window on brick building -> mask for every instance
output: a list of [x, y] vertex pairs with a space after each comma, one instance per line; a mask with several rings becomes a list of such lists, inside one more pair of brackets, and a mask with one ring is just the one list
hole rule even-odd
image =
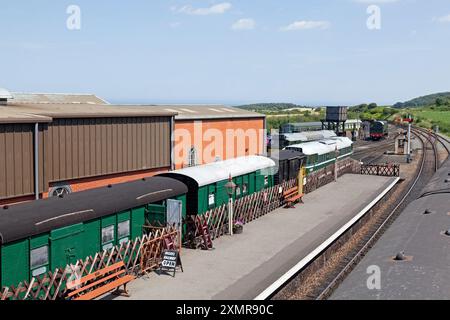
[[195, 147], [192, 147], [189, 151], [188, 162], [188, 166], [191, 167], [196, 166], [198, 163], [198, 156], [197, 151]]

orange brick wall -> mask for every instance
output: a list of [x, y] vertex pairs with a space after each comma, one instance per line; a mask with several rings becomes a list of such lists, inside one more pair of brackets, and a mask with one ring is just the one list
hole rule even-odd
[[[106, 186], [138, 180], [143, 178], [148, 177], [154, 176], [160, 173], [166, 172], [170, 170], [170, 168], [160, 168], [162, 169], [157, 169], [141, 171], [132, 173], [125, 173], [117, 175], [113, 175], [101, 177], [96, 177], [78, 180], [68, 181], [67, 184], [70, 185], [73, 192], [77, 192]], [[44, 198], [48, 197], [48, 193], [44, 193]], [[53, 186], [50, 184], [50, 188]]]
[[[176, 170], [188, 166], [189, 151], [194, 145], [198, 152], [203, 151], [201, 156], [198, 156], [199, 164], [203, 164], [213, 162], [216, 156], [223, 160], [237, 157], [262, 154], [265, 152], [264, 143], [264, 118], [251, 118], [247, 119], [207, 120], [190, 121], [182, 120], [175, 122], [175, 139], [174, 156]], [[233, 130], [237, 135], [235, 136], [227, 134], [227, 130]], [[184, 137], [188, 131], [190, 135], [190, 139]], [[216, 139], [216, 135], [221, 135], [223, 138]], [[242, 133], [255, 133], [248, 135]]]

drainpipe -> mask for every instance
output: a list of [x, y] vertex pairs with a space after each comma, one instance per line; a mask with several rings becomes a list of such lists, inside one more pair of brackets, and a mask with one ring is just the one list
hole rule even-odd
[[264, 127], [263, 144], [263, 155], [266, 156], [268, 155], [267, 140], [267, 119], [268, 118], [264, 117]]
[[175, 143], [174, 139], [175, 139], [174, 133], [175, 127], [175, 120], [174, 122], [175, 116], [173, 116], [171, 117], [170, 128], [171, 149], [170, 160], [170, 166], [172, 171], [175, 170], [175, 166], [174, 151]]
[[34, 171], [35, 199], [38, 200], [39, 198], [39, 124], [35, 122], [34, 137]]

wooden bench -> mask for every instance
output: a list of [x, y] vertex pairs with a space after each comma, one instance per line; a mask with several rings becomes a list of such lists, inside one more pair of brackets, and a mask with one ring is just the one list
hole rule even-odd
[[[73, 300], [92, 300], [112, 291], [129, 297], [129, 295], [126, 286], [129, 282], [135, 279], [135, 276], [126, 274], [126, 270], [124, 262], [122, 261], [88, 275], [78, 280], [71, 281], [66, 284], [66, 287], [69, 291], [66, 297]], [[118, 291], [121, 286], [125, 287], [122, 292]]]
[[303, 203], [302, 199], [304, 195], [303, 194], [299, 194], [299, 191], [297, 187], [295, 187], [290, 189], [289, 189], [283, 193], [284, 200], [286, 205], [285, 207], [288, 208], [293, 208], [296, 203], [299, 202]]

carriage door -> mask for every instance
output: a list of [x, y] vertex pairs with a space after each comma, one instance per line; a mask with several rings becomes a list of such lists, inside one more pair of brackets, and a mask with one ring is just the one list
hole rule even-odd
[[78, 259], [84, 259], [83, 241], [84, 225], [81, 223], [79, 224], [51, 231], [50, 235], [51, 247], [51, 262], [52, 269], [64, 267], [69, 264], [75, 264]]

